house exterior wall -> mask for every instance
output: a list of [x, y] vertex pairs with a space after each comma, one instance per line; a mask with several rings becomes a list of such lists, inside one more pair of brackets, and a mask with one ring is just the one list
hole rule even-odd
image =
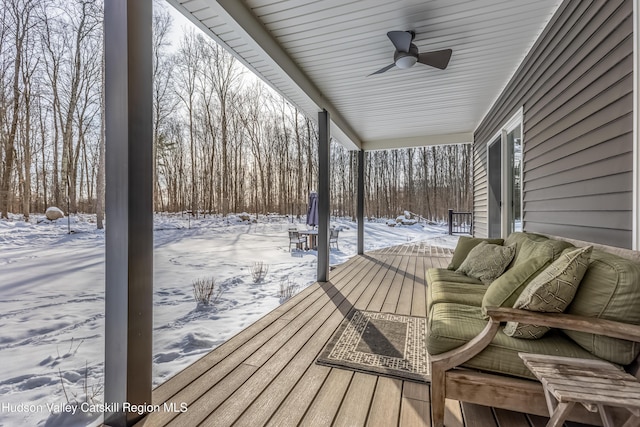
[[631, 249], [632, 241], [633, 161], [633, 121], [632, 117], [633, 75], [633, 2], [629, 0], [565, 0], [556, 13], [500, 96], [474, 133], [474, 234], [479, 237], [487, 236], [487, 145], [519, 108], [523, 107], [523, 230]]

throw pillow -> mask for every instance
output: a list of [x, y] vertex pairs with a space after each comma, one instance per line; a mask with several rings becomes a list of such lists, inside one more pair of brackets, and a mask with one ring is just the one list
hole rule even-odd
[[[512, 307], [539, 312], [563, 312], [573, 299], [579, 284], [588, 266], [592, 248], [588, 246], [564, 253], [527, 285]], [[515, 322], [508, 322], [503, 331], [506, 335], [518, 338], [535, 339], [542, 337], [550, 328], [543, 326], [532, 325]]]
[[534, 257], [527, 261], [511, 268], [505, 272], [490, 284], [485, 293], [482, 302], [482, 310], [486, 319], [486, 307], [512, 307], [526, 286], [542, 271], [548, 266], [551, 261], [548, 257], [542, 256], [540, 257]]
[[450, 270], [457, 270], [468, 255], [471, 250], [481, 242], [485, 242], [498, 245], [503, 245], [503, 239], [488, 239], [476, 238], [461, 236], [458, 241], [451, 262], [447, 268]]
[[488, 243], [483, 241], [473, 248], [457, 270], [458, 271], [475, 278], [483, 282], [483, 284], [488, 285], [501, 275], [507, 266], [511, 261], [515, 253], [515, 246], [504, 246]]

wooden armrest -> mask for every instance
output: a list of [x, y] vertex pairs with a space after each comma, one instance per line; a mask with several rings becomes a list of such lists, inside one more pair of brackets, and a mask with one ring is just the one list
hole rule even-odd
[[494, 319], [490, 319], [483, 331], [466, 344], [441, 354], [431, 356], [431, 360], [432, 366], [436, 365], [440, 369], [447, 370], [464, 363], [472, 358], [489, 345], [495, 336], [500, 326], [500, 322]]
[[546, 313], [503, 307], [486, 307], [486, 313], [492, 320], [500, 322], [514, 321], [537, 325], [602, 335], [636, 342], [640, 342], [640, 326], [609, 320], [580, 316], [561, 313]]

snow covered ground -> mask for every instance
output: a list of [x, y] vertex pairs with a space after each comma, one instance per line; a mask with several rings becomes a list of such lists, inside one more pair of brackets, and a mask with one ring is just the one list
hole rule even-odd
[[[71, 234], [67, 234], [67, 218], [50, 223], [41, 215], [32, 217], [29, 223], [20, 220], [18, 216], [0, 222], [0, 368], [0, 426], [35, 425], [87, 425], [99, 423], [100, 414], [68, 414], [50, 406], [72, 402], [102, 402], [104, 346], [104, 231], [95, 229], [95, 215], [72, 216]], [[257, 222], [242, 222], [237, 217], [189, 219], [185, 216], [160, 214], [155, 217], [154, 250], [154, 385], [158, 385], [282, 303], [280, 289], [282, 283], [296, 283], [300, 290], [314, 282], [317, 256], [315, 251], [289, 251], [287, 230], [291, 223], [284, 217], [260, 217]], [[446, 226], [418, 225], [390, 227], [382, 221], [367, 223], [365, 227], [365, 251], [415, 241], [428, 241], [437, 246], [454, 247], [458, 238], [446, 235]], [[331, 223], [340, 228], [339, 250], [332, 249], [330, 263], [334, 265], [345, 261], [356, 253], [356, 223], [338, 218]], [[216, 306], [206, 309], [198, 308], [194, 300], [192, 284], [195, 279], [214, 277], [222, 292]], [[253, 283], [251, 268], [255, 262], [265, 262], [269, 267], [266, 278], [258, 284]], [[306, 229], [305, 224], [297, 223], [297, 228]]]

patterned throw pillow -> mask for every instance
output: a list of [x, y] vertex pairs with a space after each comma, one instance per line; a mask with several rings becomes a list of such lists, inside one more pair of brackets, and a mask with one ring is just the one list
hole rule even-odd
[[[588, 266], [592, 248], [588, 246], [563, 254], [530, 282], [516, 301], [513, 307], [538, 312], [563, 312], [573, 299], [579, 284]], [[509, 336], [526, 339], [536, 339], [541, 337], [551, 328], [543, 326], [532, 325], [515, 322], [507, 322], [503, 332]]]
[[483, 282], [483, 284], [488, 285], [501, 275], [513, 258], [515, 254], [515, 245], [509, 246], [504, 246], [488, 243], [483, 241], [473, 248], [457, 270], [458, 271], [475, 278]]
[[485, 319], [490, 318], [486, 314], [486, 307], [513, 307], [518, 298], [530, 282], [550, 265], [551, 260], [544, 256], [539, 257], [534, 257], [527, 261], [514, 266], [507, 270], [499, 277], [490, 284], [485, 293], [482, 302], [482, 311]]
[[504, 239], [490, 239], [476, 238], [464, 236], [460, 236], [455, 249], [450, 263], [446, 269], [453, 270], [457, 270], [468, 255], [471, 250], [480, 243], [484, 241], [492, 244], [503, 245]]

